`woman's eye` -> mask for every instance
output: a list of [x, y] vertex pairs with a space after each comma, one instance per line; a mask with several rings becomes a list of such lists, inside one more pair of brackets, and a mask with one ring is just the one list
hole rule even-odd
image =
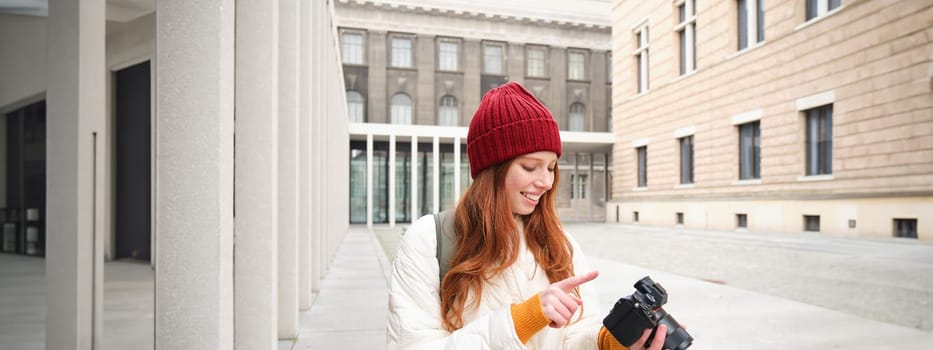
[[549, 173], [550, 172], [554, 172], [555, 170], [555, 168], [548, 168]]
[[524, 170], [529, 172], [534, 171], [535, 168], [534, 167], [530, 167], [522, 165], [522, 167]]

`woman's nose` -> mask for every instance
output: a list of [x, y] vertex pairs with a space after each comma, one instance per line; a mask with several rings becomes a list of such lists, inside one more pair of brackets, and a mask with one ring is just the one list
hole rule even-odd
[[553, 180], [554, 178], [552, 173], [546, 171], [546, 173], [538, 177], [535, 182], [536, 186], [544, 190], [550, 190], [553, 184]]

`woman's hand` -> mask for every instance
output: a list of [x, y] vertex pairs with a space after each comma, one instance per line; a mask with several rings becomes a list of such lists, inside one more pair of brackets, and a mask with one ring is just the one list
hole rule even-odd
[[556, 282], [548, 286], [540, 295], [541, 305], [543, 314], [551, 321], [549, 326], [553, 328], [558, 328], [568, 324], [573, 315], [582, 303], [581, 299], [572, 293], [575, 288], [598, 277], [598, 271], [592, 271], [585, 274], [570, 277], [561, 281]]
[[645, 347], [644, 344], [647, 340], [651, 333], [651, 329], [645, 329], [641, 338], [638, 339], [630, 348], [630, 350], [661, 350], [666, 338], [667, 329], [666, 325], [661, 324], [657, 327], [657, 331], [655, 332], [655, 336], [652, 340], [650, 347]]

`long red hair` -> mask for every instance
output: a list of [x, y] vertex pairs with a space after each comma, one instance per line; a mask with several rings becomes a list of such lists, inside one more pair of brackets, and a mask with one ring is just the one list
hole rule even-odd
[[[442, 316], [445, 328], [451, 331], [463, 327], [463, 312], [468, 307], [476, 307], [480, 302], [485, 281], [508, 268], [516, 261], [519, 251], [518, 229], [507, 194], [503, 189], [506, 175], [514, 159], [488, 168], [478, 174], [457, 205], [455, 212], [456, 250], [448, 264], [450, 268], [441, 282], [440, 293]], [[534, 211], [524, 219], [525, 242], [551, 283], [573, 276], [573, 250], [560, 225], [556, 210], [556, 189], [559, 183], [559, 169], [555, 166], [552, 190], [545, 192]], [[475, 296], [473, 305], [466, 305], [467, 295]]]

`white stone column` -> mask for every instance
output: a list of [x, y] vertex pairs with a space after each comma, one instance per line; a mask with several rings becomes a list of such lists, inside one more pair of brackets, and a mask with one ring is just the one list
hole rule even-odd
[[390, 227], [394, 229], [396, 221], [395, 215], [396, 207], [396, 134], [389, 134], [389, 153], [388, 160], [389, 164], [388, 169], [388, 192], [389, 206], [388, 211], [389, 213], [388, 218]]
[[[337, 167], [339, 163], [336, 158], [340, 153], [330, 151], [337, 135], [343, 128], [337, 127], [338, 123], [346, 125], [348, 120], [346, 109], [346, 90], [343, 86], [343, 74], [337, 75], [341, 72], [337, 67], [337, 44], [333, 26], [330, 21], [332, 1], [321, 2], [322, 13], [321, 20], [325, 47], [330, 47], [335, 49], [324, 51], [328, 53], [323, 57], [327, 64], [323, 65], [327, 76], [323, 83], [330, 89], [324, 89], [327, 106], [324, 115], [324, 143], [322, 148], [325, 158], [324, 190], [326, 194], [323, 207], [325, 211], [324, 220], [324, 231], [327, 235], [327, 242], [328, 262], [333, 261], [344, 233], [336, 231], [334, 223], [338, 216], [337, 211], [346, 211], [348, 206], [337, 207]], [[343, 104], [343, 108], [336, 108], [338, 100]], [[348, 177], [344, 177], [341, 181], [347, 181]], [[350, 146], [348, 142], [344, 147]], [[330, 264], [327, 265], [329, 270]]]
[[336, 252], [349, 230], [349, 189], [350, 169], [348, 148], [349, 144], [348, 116], [346, 98], [346, 89], [343, 78], [342, 63], [338, 58], [339, 42], [333, 20], [336, 18], [334, 1], [327, 1], [325, 6], [328, 14], [326, 19], [329, 34], [330, 46], [335, 49], [330, 50], [330, 71], [333, 77], [330, 81], [334, 89], [329, 89], [330, 96], [329, 100], [334, 104], [330, 117], [333, 122], [329, 128], [331, 139], [326, 151], [334, 160], [328, 164], [331, 168], [329, 176], [333, 183], [329, 187], [331, 192], [329, 207], [333, 214], [327, 215], [332, 225], [328, 230], [337, 238], [333, 240], [332, 257]]
[[[611, 164], [612, 158], [611, 148], [609, 152], [604, 153], [604, 161], [603, 174], [605, 187], [604, 188], [607, 207], [609, 202], [613, 200], [612, 195], [612, 180], [610, 172], [612, 168]], [[619, 220], [615, 221], [619, 223]]]
[[324, 104], [322, 96], [324, 92], [320, 89], [326, 88], [323, 63], [322, 59], [324, 51], [321, 40], [321, 32], [323, 24], [321, 6], [323, 2], [316, 2], [312, 1], [310, 25], [312, 51], [310, 64], [312, 68], [311, 73], [312, 94], [311, 101], [311, 127], [310, 131], [311, 143], [310, 195], [311, 201], [310, 226], [312, 263], [311, 268], [311, 290], [313, 295], [318, 293], [325, 263], [323, 246], [325, 241], [322, 226], [322, 209], [324, 192], [322, 190], [323, 161], [322, 136], [325, 131], [322, 121], [326, 117], [326, 111], [322, 108]]
[[433, 140], [433, 144], [432, 155], [433, 160], [432, 165], [433, 174], [432, 189], [433, 187], [432, 195], [433, 203], [432, 202], [433, 211], [431, 212], [435, 213], [439, 211], [440, 205], [439, 201], [440, 195], [439, 196], [440, 188], [440, 156], [439, 137], [434, 135]]
[[306, 310], [311, 307], [312, 299], [312, 266], [313, 262], [312, 251], [311, 219], [312, 209], [311, 175], [312, 149], [311, 145], [312, 97], [314, 93], [311, 71], [312, 67], [311, 60], [313, 48], [311, 20], [313, 2], [303, 1], [299, 7], [299, 82], [300, 86], [299, 95], [299, 184], [298, 188], [299, 206], [298, 214], [299, 220], [299, 305], [301, 310]]
[[455, 137], [453, 142], [454, 150], [454, 189], [455, 203], [458, 203], [461, 196], [461, 155], [461, 137]]
[[595, 162], [594, 153], [591, 152], [587, 155], [589, 156], [589, 160], [587, 180], [587, 186], [586, 190], [588, 199], [586, 202], [589, 207], [589, 219], [592, 220], [594, 215], [594, 206], [595, 201], [599, 200], [595, 195], [595, 191], [591, 190], [594, 188], [596, 180], [595, 177], [594, 164]]
[[418, 201], [417, 195], [418, 193], [418, 178], [417, 174], [418, 168], [418, 137], [414, 134], [411, 138], [411, 172], [410, 183], [411, 201], [410, 199], [411, 207], [411, 223], [413, 223], [419, 218]]
[[277, 271], [278, 173], [278, 1], [261, 2], [257, 1], [237, 0], [235, 70], [236, 97], [235, 140], [235, 220], [234, 233], [235, 347], [239, 349], [276, 349], [278, 336], [277, 323]]
[[366, 143], [367, 161], [366, 165], [367, 201], [367, 227], [372, 228], [373, 222], [373, 205], [374, 191], [373, 187], [374, 183], [373, 178], [373, 161], [374, 163], [373, 135], [371, 134], [367, 134]]
[[155, 328], [157, 349], [230, 349], [234, 348], [233, 281], [233, 237], [234, 29], [234, 0], [207, 0], [195, 2], [176, 0], [159, 0], [157, 6], [157, 102], [158, 146], [156, 180], [157, 192], [156, 245]]
[[81, 1], [51, 0], [49, 4], [48, 28], [47, 95], [47, 177], [47, 184], [46, 287], [46, 349], [99, 349], [102, 323], [102, 237], [97, 237], [104, 225], [97, 218], [104, 201], [102, 197], [104, 160], [105, 70], [105, 4], [103, 0]]
[[299, 187], [298, 178], [298, 165], [300, 161], [298, 155], [299, 125], [299, 96], [300, 86], [298, 77], [299, 67], [299, 8], [304, 5], [298, 0], [280, 0], [279, 13], [279, 78], [278, 87], [279, 118], [278, 195], [278, 335], [280, 339], [297, 337], [298, 333], [298, 312], [299, 308], [298, 285], [298, 263], [299, 259], [298, 218], [299, 201], [296, 191]]

